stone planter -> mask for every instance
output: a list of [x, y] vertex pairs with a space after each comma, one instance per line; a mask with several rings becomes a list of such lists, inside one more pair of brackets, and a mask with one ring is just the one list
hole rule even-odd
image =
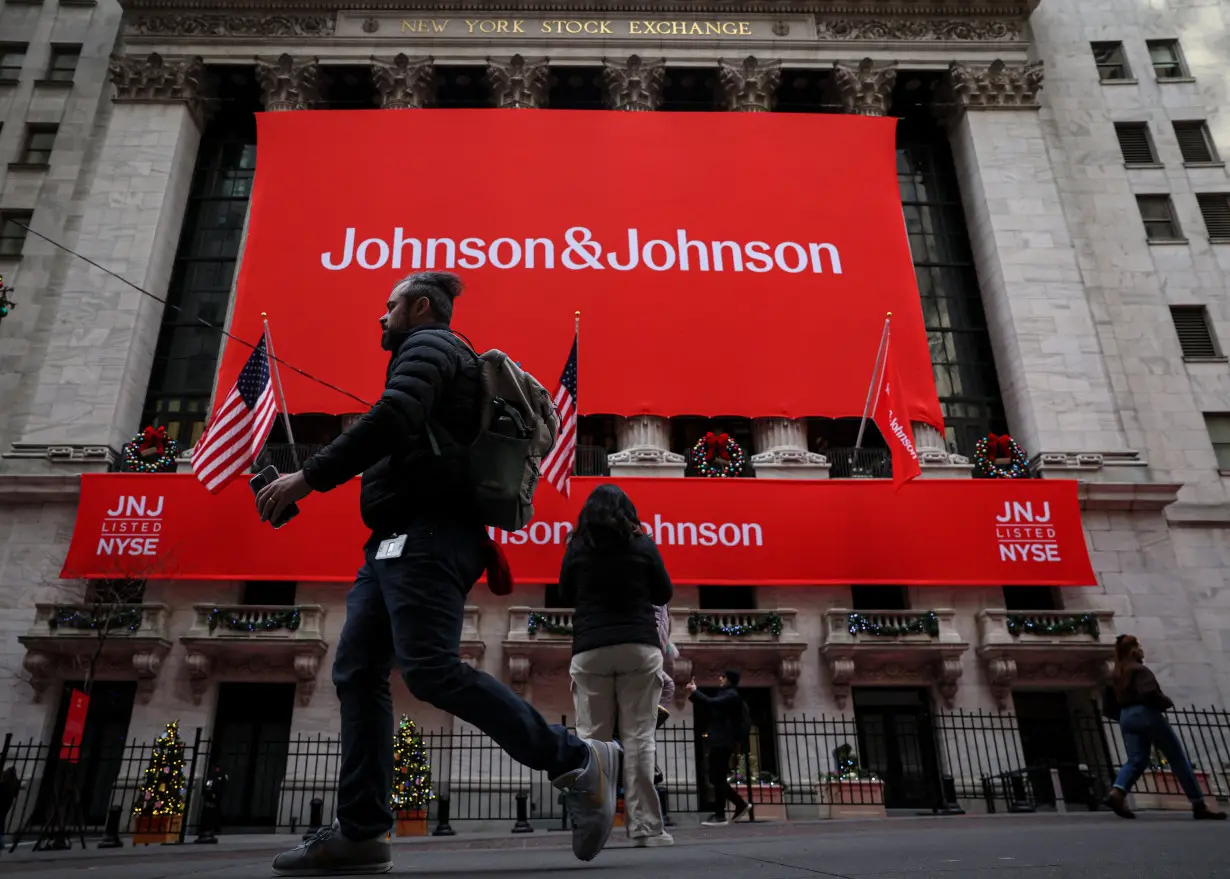
[[[1160, 810], [1187, 811], [1191, 809], [1191, 804], [1174, 774], [1169, 770], [1151, 770], [1145, 772], [1136, 786], [1133, 795], [1134, 806], [1143, 810], [1153, 809]], [[1207, 797], [1210, 793], [1210, 789], [1207, 772], [1195, 771], [1195, 776], [1201, 790]]]
[[134, 818], [132, 841], [133, 846], [178, 842], [182, 826], [183, 815], [174, 816], [138, 816]]
[[737, 794], [746, 801], [754, 805], [755, 816], [757, 820], [785, 820], [787, 816], [784, 800], [784, 789], [780, 784], [770, 783], [755, 783], [749, 787], [746, 783], [731, 784]]
[[396, 828], [396, 833], [398, 837], [426, 836], [428, 832], [428, 815], [426, 809], [402, 811], [397, 813]]
[[837, 818], [853, 818], [886, 817], [883, 794], [883, 781], [867, 779], [842, 780], [824, 781], [819, 784], [820, 817]]

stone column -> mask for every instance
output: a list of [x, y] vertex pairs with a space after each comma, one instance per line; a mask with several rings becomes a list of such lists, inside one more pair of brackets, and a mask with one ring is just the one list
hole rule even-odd
[[[102, 265], [159, 298], [166, 297], [204, 121], [214, 96], [202, 59], [170, 59], [154, 54], [146, 56], [119, 56], [110, 63], [109, 75], [116, 89], [107, 126], [84, 200], [77, 238], [69, 242], [79, 254]], [[10, 471], [45, 472], [54, 464], [69, 464], [81, 470], [105, 471], [118, 455], [118, 449], [138, 430], [164, 305], [73, 256], [66, 260], [62, 287], [43, 291], [43, 307], [54, 312], [54, 324], [22, 409], [3, 414], [21, 423], [17, 439], [5, 453]]]
[[1041, 61], [1012, 67], [998, 60], [986, 67], [951, 64], [948, 78], [952, 148], [976, 266], [1011, 433], [1035, 461], [1054, 453], [1125, 451], [1126, 442], [1080, 272], [1075, 245], [1069, 231], [1040, 117], [1038, 94], [1044, 81]]
[[372, 76], [378, 92], [381, 109], [423, 109], [434, 103], [437, 85], [433, 57], [413, 60], [401, 53], [389, 61], [371, 57]]
[[493, 103], [498, 109], [539, 109], [547, 106], [549, 79], [548, 58], [530, 61], [517, 54], [505, 63], [488, 58], [487, 77]]
[[[834, 71], [834, 81], [845, 112], [867, 116], [885, 116], [890, 108], [892, 92], [896, 82], [897, 70], [895, 63], [878, 64], [869, 58], [865, 58], [855, 66], [836, 65]], [[959, 456], [953, 457], [948, 454], [945, 439], [941, 432], [932, 426], [919, 422], [912, 422], [911, 426], [920, 461], [924, 466], [947, 465], [955, 462]]]
[[[651, 476], [678, 477], [683, 475], [687, 464], [683, 456], [670, 450], [670, 423], [667, 417], [645, 415], [618, 419], [616, 425], [617, 452], [607, 457], [612, 476]], [[665, 60], [644, 60], [634, 54], [624, 62], [604, 61], [603, 81], [608, 109], [619, 111], [643, 112], [656, 110], [661, 104], [665, 73]]]
[[[754, 454], [750, 458], [758, 478], [823, 478], [828, 476], [827, 460], [822, 456], [808, 451], [806, 419], [758, 418], [753, 421]], [[751, 55], [739, 62], [718, 61], [719, 81], [724, 93], [727, 110], [733, 112], [771, 112], [775, 104], [776, 92], [781, 76], [781, 61], [762, 62]]]
[[256, 76], [262, 91], [262, 103], [269, 112], [311, 109], [320, 101], [320, 88], [317, 58], [298, 60], [287, 53], [275, 58], [256, 58]]

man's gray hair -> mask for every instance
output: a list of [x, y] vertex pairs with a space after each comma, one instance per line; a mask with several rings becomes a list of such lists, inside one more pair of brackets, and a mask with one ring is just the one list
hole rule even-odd
[[453, 301], [464, 291], [464, 284], [459, 276], [451, 272], [431, 271], [424, 271], [410, 274], [397, 283], [392, 291], [394, 296], [422, 296], [428, 298], [434, 316], [439, 322], [447, 324], [451, 322], [453, 311]]

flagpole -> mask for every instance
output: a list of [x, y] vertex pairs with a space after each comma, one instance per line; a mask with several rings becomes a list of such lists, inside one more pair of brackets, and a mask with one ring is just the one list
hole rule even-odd
[[879, 390], [884, 382], [878, 380], [880, 374], [888, 340], [891, 317], [891, 312], [887, 312], [885, 321], [868, 392], [867, 398], [856, 441], [855, 450], [860, 449], [869, 415], [874, 411], [874, 407], [878, 404]]
[[301, 468], [289, 417], [287, 405], [277, 360], [272, 341], [270, 328], [266, 312], [261, 313], [268, 356], [281, 405], [280, 405], [283, 421], [290, 447], [292, 459], [296, 472]]

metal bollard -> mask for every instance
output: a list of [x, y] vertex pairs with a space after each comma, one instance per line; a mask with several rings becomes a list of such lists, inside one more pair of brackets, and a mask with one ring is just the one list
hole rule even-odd
[[319, 797], [314, 797], [309, 801], [310, 811], [308, 826], [307, 830], [302, 838], [306, 840], [321, 828], [323, 821], [323, 799]]
[[669, 795], [666, 787], [663, 783], [655, 786], [656, 791], [659, 798], [664, 827], [671, 827], [676, 825], [669, 813]]
[[448, 796], [443, 796], [437, 799], [437, 825], [431, 834], [434, 836], [452, 836], [456, 834], [450, 823], [450, 800]]
[[511, 832], [515, 834], [533, 833], [534, 829], [530, 824], [528, 820], [528, 794], [521, 792], [516, 795], [516, 822]]
[[108, 809], [103, 838], [98, 845], [99, 849], [123, 848], [123, 843], [119, 837], [119, 827], [122, 810], [120, 806], [113, 806]]

